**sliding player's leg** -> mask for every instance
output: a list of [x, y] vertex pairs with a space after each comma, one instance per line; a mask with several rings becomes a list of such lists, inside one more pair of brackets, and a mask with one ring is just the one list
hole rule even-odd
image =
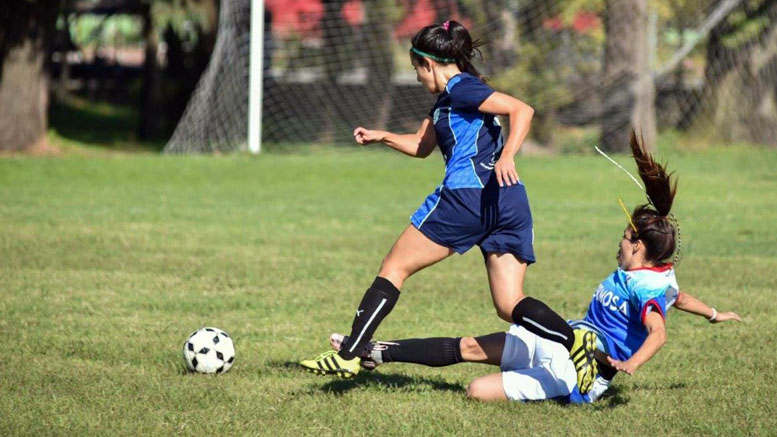
[[[384, 341], [369, 342], [359, 353], [362, 367], [372, 370], [380, 364], [392, 362], [412, 363], [435, 367], [442, 367], [464, 362], [472, 362], [496, 365], [500, 365], [505, 339], [505, 333], [495, 333], [478, 337], [448, 337], [418, 338]], [[339, 350], [349, 337], [334, 333], [330, 338], [330, 344], [334, 350]]]
[[488, 375], [473, 381], [468, 389], [468, 397], [485, 401], [509, 399], [522, 401], [551, 399], [568, 396], [576, 386], [576, 377], [573, 364], [569, 360], [568, 352], [559, 343], [539, 337], [521, 326], [513, 325], [505, 336], [500, 365], [502, 372], [498, 374]]
[[483, 401], [488, 401], [507, 400], [508, 398], [505, 392], [503, 378], [503, 373], [496, 373], [480, 377], [474, 380], [467, 386], [467, 398]]
[[583, 395], [590, 390], [597, 372], [597, 366], [594, 356], [596, 337], [592, 332], [585, 330], [573, 330], [564, 319], [542, 302], [531, 297], [525, 297], [523, 293], [523, 284], [527, 263], [513, 254], [488, 252], [485, 255], [490, 287], [494, 304], [500, 317], [523, 327], [541, 337], [562, 344], [569, 352], [577, 370], [579, 389]]
[[501, 363], [505, 341], [506, 334], [502, 332], [476, 337], [462, 337], [460, 341], [460, 350], [463, 361], [495, 365], [499, 366]]

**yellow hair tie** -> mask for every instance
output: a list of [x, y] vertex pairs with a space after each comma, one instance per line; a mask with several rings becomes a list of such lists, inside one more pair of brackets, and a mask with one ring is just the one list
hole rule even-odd
[[635, 238], [638, 233], [637, 229], [632, 220], [631, 213], [630, 215], [624, 203], [620, 197], [618, 197], [618, 201], [625, 215], [627, 216], [629, 223], [633, 230], [635, 234]]

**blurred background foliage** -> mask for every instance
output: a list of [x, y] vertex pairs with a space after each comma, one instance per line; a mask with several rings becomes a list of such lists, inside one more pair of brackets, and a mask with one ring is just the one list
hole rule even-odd
[[[347, 128], [356, 123], [399, 130], [413, 129], [431, 103], [416, 84], [407, 56], [408, 40], [421, 26], [450, 19], [459, 20], [485, 41], [481, 64], [492, 85], [531, 104], [537, 110], [530, 139], [543, 148], [565, 151], [576, 141], [601, 141], [600, 125], [607, 109], [607, 80], [613, 81], [607, 41], [613, 41], [612, 4], [605, 0], [299, 0], [291, 1], [265, 0], [265, 140], [335, 142], [347, 140]], [[43, 117], [18, 136], [0, 135], [0, 149], [13, 150], [40, 143], [40, 131], [50, 128], [71, 136], [83, 131], [82, 139], [102, 138], [91, 131], [112, 126], [115, 132], [105, 137], [140, 143], [153, 150], [160, 149], [173, 134], [215, 50], [223, 5], [217, 0], [32, 0], [2, 3], [0, 11], [0, 103], [38, 100], [30, 96], [45, 95]], [[627, 71], [633, 76], [652, 71], [656, 129], [707, 134], [722, 141], [742, 141], [774, 145], [777, 127], [777, 90], [777, 53], [774, 42], [777, 0], [742, 0], [719, 22], [700, 32], [700, 27], [725, 0], [628, 0], [629, 4], [646, 4], [647, 69]], [[31, 122], [30, 113], [42, 113], [32, 105], [16, 114], [8, 111], [0, 121], [0, 131], [10, 132]], [[18, 67], [3, 61], [21, 59], [15, 53], [37, 53], [40, 59]], [[123, 123], [101, 123], [95, 118], [103, 110], [108, 117], [125, 117]], [[691, 48], [678, 63], [662, 74], [662, 69], [685, 47]], [[247, 47], [240, 47], [245, 56], [227, 61], [236, 69], [247, 64]], [[232, 0], [228, 5], [249, 11], [249, 0]], [[29, 77], [49, 78], [33, 89]], [[43, 18], [54, 11], [51, 29]], [[78, 116], [88, 109], [92, 116]], [[247, 89], [245, 83], [230, 86]]]

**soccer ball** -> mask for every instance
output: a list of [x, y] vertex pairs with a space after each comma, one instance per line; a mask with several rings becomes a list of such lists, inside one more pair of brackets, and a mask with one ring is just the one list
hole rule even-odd
[[235, 358], [235, 352], [233, 343], [231, 338], [227, 333], [220, 329], [212, 327], [204, 327], [192, 333], [185, 342], [183, 346], [183, 355], [184, 361], [188, 370], [200, 373], [223, 373], [228, 371], [231, 367]]

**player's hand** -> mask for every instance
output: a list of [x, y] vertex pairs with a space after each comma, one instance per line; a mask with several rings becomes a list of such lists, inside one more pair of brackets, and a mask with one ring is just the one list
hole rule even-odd
[[631, 375], [635, 373], [639, 366], [629, 361], [630, 360], [624, 361], [620, 361], [608, 356], [607, 359], [610, 365], [617, 370]]
[[354, 138], [357, 143], [361, 145], [365, 145], [377, 142], [383, 141], [386, 132], [374, 130], [369, 130], [362, 127], [358, 127], [353, 131]]
[[716, 318], [712, 323], [721, 323], [727, 321], [734, 320], [740, 322], [741, 322], [741, 319], [739, 315], [733, 312], [718, 312]]
[[515, 164], [513, 158], [505, 157], [502, 157], [495, 163], [494, 170], [499, 187], [510, 186], [518, 183], [519, 179], [515, 168]]

